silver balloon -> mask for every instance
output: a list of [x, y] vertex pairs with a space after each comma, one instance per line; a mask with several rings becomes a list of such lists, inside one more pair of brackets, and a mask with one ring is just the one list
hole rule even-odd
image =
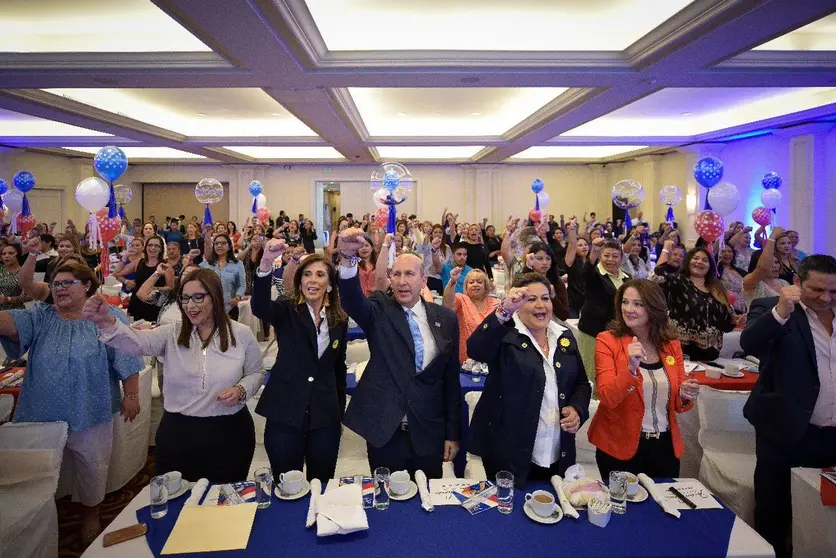
[[220, 201], [223, 197], [224, 192], [222, 184], [217, 179], [211, 178], [203, 178], [197, 185], [195, 189], [195, 196], [200, 203], [206, 205], [211, 205]]
[[668, 185], [663, 187], [660, 191], [660, 198], [663, 204], [671, 206], [676, 205], [682, 201], [682, 193], [680, 189], [676, 186], [672, 185]]
[[729, 216], [738, 206], [742, 198], [736, 186], [730, 183], [724, 182], [709, 189], [707, 195], [707, 200], [712, 209], [721, 216]]
[[776, 188], [768, 189], [763, 191], [761, 195], [761, 199], [763, 206], [769, 209], [773, 209], [777, 208], [780, 204], [782, 200], [782, 196], [781, 191]]
[[124, 205], [130, 203], [132, 199], [132, 190], [130, 186], [120, 184], [115, 186], [114, 187], [115, 199], [118, 204]]
[[613, 203], [620, 208], [625, 210], [634, 208], [640, 205], [644, 199], [644, 190], [642, 185], [636, 181], [632, 180], [621, 180], [612, 189], [611, 195]]

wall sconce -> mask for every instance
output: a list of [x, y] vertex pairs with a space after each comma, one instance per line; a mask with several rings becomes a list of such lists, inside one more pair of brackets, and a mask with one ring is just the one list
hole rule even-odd
[[686, 206], [688, 214], [691, 215], [695, 214], [697, 209], [697, 195], [693, 193], [688, 193], [686, 197]]

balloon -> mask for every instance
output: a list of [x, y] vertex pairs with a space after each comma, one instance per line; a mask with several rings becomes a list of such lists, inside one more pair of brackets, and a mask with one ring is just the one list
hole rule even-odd
[[665, 186], [660, 190], [660, 198], [663, 204], [671, 206], [676, 205], [682, 201], [682, 192], [678, 187], [673, 185]]
[[90, 177], [81, 181], [77, 186], [75, 193], [75, 197], [78, 203], [90, 213], [94, 213], [107, 205], [110, 198], [110, 189], [108, 184], [103, 180], [97, 177]]
[[384, 207], [377, 210], [374, 216], [374, 223], [377, 228], [383, 228], [387, 226], [389, 212], [388, 208]]
[[769, 209], [773, 209], [777, 208], [780, 203], [782, 199], [782, 195], [779, 189], [767, 189], [762, 192], [761, 197], [761, 201], [764, 207]]
[[119, 148], [115, 146], [107, 146], [100, 149], [94, 156], [94, 167], [98, 174], [104, 179], [109, 182], [113, 182], [122, 176], [127, 169], [128, 165], [128, 160], [124, 152]]
[[699, 184], [709, 189], [718, 184], [722, 178], [724, 170], [722, 161], [715, 157], [711, 156], [707, 156], [700, 159], [696, 164], [694, 168], [694, 177]]
[[262, 193], [263, 187], [262, 189], [262, 185], [259, 181], [255, 180], [249, 184], [249, 194], [255, 197], [258, 196]]
[[695, 230], [703, 240], [710, 243], [716, 240], [722, 236], [724, 229], [724, 221], [721, 215], [712, 210], [704, 210], [697, 215], [695, 219]]
[[542, 180], [538, 178], [533, 181], [531, 185], [531, 189], [535, 194], [539, 194], [544, 188], [544, 184]]
[[117, 217], [109, 218], [108, 215], [108, 208], [105, 207], [95, 212], [96, 219], [99, 226], [100, 235], [102, 242], [108, 242], [114, 239], [119, 233], [121, 229], [121, 219]]
[[378, 209], [387, 209], [388, 207], [385, 201], [388, 195], [389, 195], [389, 191], [384, 188], [380, 188], [374, 192], [373, 196], [373, 200], [375, 205]]
[[532, 209], [529, 212], [529, 219], [534, 222], [537, 223], [541, 222], [542, 218], [542, 213], [540, 210]]
[[738, 206], [741, 200], [741, 196], [736, 186], [730, 183], [724, 182], [710, 189], [707, 194], [708, 203], [715, 212], [722, 216], [727, 216], [733, 212]]
[[547, 192], [540, 192], [536, 194], [540, 209], [544, 209], [548, 206], [550, 202], [550, 198]]
[[782, 178], [778, 173], [773, 171], [765, 174], [762, 180], [762, 184], [765, 189], [779, 189], [782, 184]]
[[2, 195], [6, 193], [9, 189], [8, 185], [5, 180], [0, 179], [0, 195]]
[[262, 207], [257, 210], [257, 219], [259, 223], [264, 224], [268, 223], [270, 219], [271, 213], [269, 209], [265, 207]]
[[222, 184], [217, 179], [211, 178], [204, 178], [196, 185], [195, 192], [195, 196], [200, 203], [206, 205], [211, 205], [220, 201], [223, 197], [224, 192]]
[[16, 220], [17, 230], [25, 235], [37, 225], [37, 219], [32, 215], [20, 215], [20, 214], [16, 216]]
[[752, 217], [755, 223], [764, 227], [770, 224], [772, 219], [772, 212], [768, 209], [764, 207], [756, 207], [752, 213]]
[[267, 199], [265, 195], [263, 194], [258, 194], [256, 197], [256, 205], [257, 209], [265, 208], [267, 203]]
[[406, 167], [398, 163], [384, 163], [371, 174], [370, 187], [372, 191], [376, 191], [381, 188], [385, 188], [389, 191], [393, 191], [400, 186], [405, 188], [407, 192], [411, 191], [413, 180], [411, 175]]
[[115, 195], [116, 202], [122, 205], [130, 203], [132, 199], [132, 190], [130, 186], [121, 185], [121, 184], [114, 187]]
[[637, 207], [643, 202], [644, 196], [643, 186], [634, 180], [621, 180], [612, 189], [611, 195], [614, 204], [622, 209], [628, 210]]
[[10, 190], [3, 196], [3, 200], [5, 204], [11, 211], [15, 213], [19, 213], [22, 211], [23, 197], [23, 193], [18, 190]]
[[13, 183], [16, 189], [23, 193], [25, 193], [31, 190], [35, 187], [36, 181], [35, 177], [30, 171], [20, 171], [13, 176]]

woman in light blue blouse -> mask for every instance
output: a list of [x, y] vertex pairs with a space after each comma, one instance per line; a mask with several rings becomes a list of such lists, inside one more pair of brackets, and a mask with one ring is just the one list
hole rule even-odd
[[245, 294], [246, 284], [246, 277], [243, 263], [236, 259], [230, 237], [226, 234], [217, 234], [210, 242], [207, 238], [205, 252], [205, 260], [201, 262], [200, 267], [214, 270], [220, 276], [223, 290], [225, 310], [234, 321], [238, 319], [238, 303]]
[[[25, 375], [14, 418], [14, 422], [43, 422], [62, 421], [68, 423], [69, 429], [65, 455], [73, 460], [73, 500], [82, 503], [82, 539], [88, 544], [100, 533], [99, 505], [104, 498], [113, 437], [113, 414], [121, 410], [124, 420], [133, 420], [139, 412], [139, 372], [144, 368], [143, 359], [123, 353], [99, 342], [97, 325], [81, 316], [86, 299], [94, 293], [99, 284], [93, 271], [85, 265], [67, 262], [56, 269], [50, 286], [54, 304], [36, 304], [29, 309], [0, 312], [0, 338], [9, 356], [17, 356], [29, 351]], [[126, 316], [119, 310], [111, 307], [110, 312], [119, 319], [126, 322]], [[124, 387], [124, 396], [120, 395], [119, 381]]]

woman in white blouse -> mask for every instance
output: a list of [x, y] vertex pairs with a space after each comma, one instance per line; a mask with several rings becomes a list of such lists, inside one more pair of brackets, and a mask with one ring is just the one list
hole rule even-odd
[[251, 330], [244, 325], [230, 320], [226, 314], [220, 278], [211, 270], [200, 269], [192, 272], [179, 288], [178, 298], [183, 324], [166, 324], [155, 329], [138, 331], [114, 319], [108, 312], [108, 304], [101, 295], [91, 296], [84, 308], [84, 316], [97, 324], [101, 341], [129, 354], [155, 356], [162, 358], [166, 374], [163, 389], [165, 411], [156, 435], [156, 466], [158, 475], [177, 470], [188, 480], [203, 478], [220, 483], [246, 480], [254, 453], [255, 437], [253, 420], [244, 402], [258, 391], [264, 380], [262, 358], [258, 344]]

